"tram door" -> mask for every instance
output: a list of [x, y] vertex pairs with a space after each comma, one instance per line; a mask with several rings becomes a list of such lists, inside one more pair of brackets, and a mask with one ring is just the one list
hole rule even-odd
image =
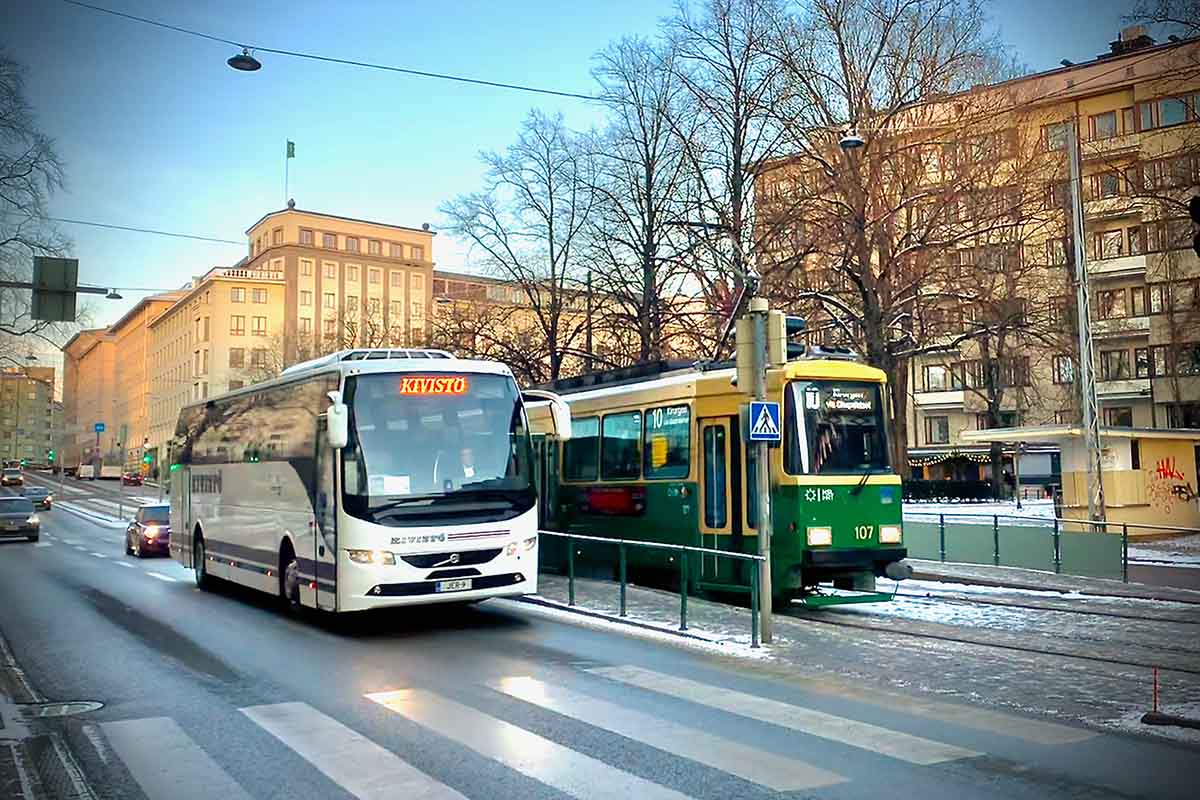
[[[728, 417], [699, 418], [700, 457], [699, 489], [699, 526], [702, 546], [717, 549], [726, 549], [728, 538], [734, 527], [734, 516], [735, 506], [732, 502], [732, 473], [731, 454], [735, 452], [732, 448], [730, 421]], [[721, 558], [706, 554], [701, 557], [701, 579], [717, 580]]]

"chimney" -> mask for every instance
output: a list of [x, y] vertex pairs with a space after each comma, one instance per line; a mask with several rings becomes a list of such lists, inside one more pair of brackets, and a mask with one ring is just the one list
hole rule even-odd
[[1110, 53], [1100, 54], [1099, 58], [1106, 58], [1124, 55], [1131, 52], [1153, 46], [1156, 42], [1149, 34], [1145, 25], [1131, 25], [1122, 29], [1119, 34], [1118, 39], [1110, 43]]

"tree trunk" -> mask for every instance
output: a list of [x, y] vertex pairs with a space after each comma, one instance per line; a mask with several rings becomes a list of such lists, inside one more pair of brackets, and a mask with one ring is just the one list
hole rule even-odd
[[991, 478], [993, 485], [993, 497], [998, 501], [1005, 499], [1005, 483], [1003, 479], [1003, 447], [1001, 442], [992, 442], [990, 445], [990, 466]]

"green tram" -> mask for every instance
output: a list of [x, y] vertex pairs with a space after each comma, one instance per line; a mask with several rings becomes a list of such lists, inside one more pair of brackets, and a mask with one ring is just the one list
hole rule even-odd
[[[733, 365], [657, 362], [557, 381], [551, 388], [570, 405], [573, 437], [564, 443], [543, 442], [538, 468], [546, 529], [586, 535], [697, 546], [742, 553], [757, 553], [756, 447], [749, 446], [748, 394], [737, 389]], [[877, 576], [908, 577], [902, 530], [901, 479], [890, 467], [885, 373], [853, 361], [853, 357], [812, 350], [807, 357], [768, 370], [768, 396], [781, 402], [782, 443], [771, 446], [769, 463], [773, 521], [772, 584], [777, 600], [798, 598], [817, 606], [838, 602], [838, 595], [820, 594], [819, 584], [873, 593]], [[690, 593], [747, 593], [750, 585], [749, 562], [693, 552], [686, 567]], [[626, 560], [631, 574], [677, 581], [679, 551], [629, 547]], [[610, 574], [618, 560], [613, 544], [574, 541], [576, 569], [580, 574]], [[566, 539], [544, 536], [541, 547], [542, 569], [565, 571], [567, 561]], [[841, 594], [841, 600], [883, 599], [879, 594]]]

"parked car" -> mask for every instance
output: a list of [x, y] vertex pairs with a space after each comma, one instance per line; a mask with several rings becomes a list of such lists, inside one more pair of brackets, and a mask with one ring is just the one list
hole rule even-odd
[[121, 475], [122, 485], [143, 486], [143, 479], [141, 475], [137, 473], [126, 472]]
[[19, 486], [23, 485], [23, 474], [20, 468], [5, 468], [0, 479], [0, 486]]
[[27, 498], [40, 510], [50, 511], [52, 507], [53, 497], [47, 488], [39, 486], [27, 486], [23, 488], [22, 495]]
[[126, 532], [125, 551], [127, 555], [134, 555], [139, 558], [153, 552], [169, 554], [170, 525], [169, 516], [169, 504], [164, 503], [143, 506], [137, 511]]
[[26, 538], [32, 542], [37, 542], [40, 532], [40, 522], [33, 504], [28, 498], [21, 496], [2, 496], [0, 500], [0, 537], [7, 538]]

